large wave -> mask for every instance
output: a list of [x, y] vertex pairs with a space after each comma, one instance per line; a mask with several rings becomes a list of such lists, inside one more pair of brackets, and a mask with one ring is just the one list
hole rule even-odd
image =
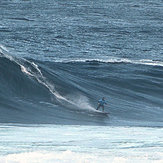
[[[6, 48], [1, 47], [0, 52], [0, 108], [1, 112], [0, 117], [0, 122], [11, 123], [44, 123], [67, 124], [81, 124], [104, 125], [143, 125], [162, 126], [163, 102], [163, 65], [161, 61], [154, 61], [144, 60], [134, 61], [127, 59], [114, 59], [106, 61], [98, 60], [75, 60], [58, 62], [42, 61], [24, 58], [17, 58], [8, 53]], [[97, 100], [105, 95], [108, 104], [105, 109], [105, 110], [110, 112], [109, 118], [95, 111], [97, 104]]]

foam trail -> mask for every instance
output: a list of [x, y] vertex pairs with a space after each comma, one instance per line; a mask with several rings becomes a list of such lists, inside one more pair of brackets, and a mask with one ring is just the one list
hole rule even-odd
[[1, 44], [0, 45], [0, 52], [3, 53], [2, 50], [9, 52], [7, 48]]
[[49, 89], [50, 92], [58, 98], [63, 100], [67, 100], [66, 99], [57, 93], [56, 93], [52, 90], [52, 86], [51, 85], [46, 83], [45, 78], [42, 74], [41, 70], [37, 67], [39, 66], [33, 62], [31, 62], [23, 58], [22, 61], [23, 61], [29, 63], [38, 73], [39, 74], [37, 74], [33, 72], [32, 71], [28, 66], [28, 68], [23, 65], [23, 62], [21, 62], [21, 60], [19, 60], [15, 58], [8, 54], [9, 51], [5, 47], [1, 45], [0, 47], [1, 49], [0, 53], [1, 52], [3, 56], [1, 57], [5, 57], [14, 62], [20, 66], [21, 71], [29, 76], [30, 76], [34, 77], [37, 81]]
[[[37, 64], [36, 64], [33, 62], [27, 61], [29, 60], [24, 59], [24, 61], [25, 61], [32, 65], [34, 69], [35, 68], [37, 70], [38, 74], [31, 72], [33, 71], [29, 69], [28, 71], [24, 66], [20, 65], [21, 67], [22, 72], [26, 73], [26, 74], [34, 77], [38, 82], [46, 87], [56, 98], [60, 100], [64, 100], [64, 101], [69, 103], [75, 106], [79, 107], [83, 109], [84, 108], [91, 110], [95, 110], [94, 109], [93, 107], [89, 105], [88, 101], [85, 97], [84, 100], [81, 96], [79, 99], [75, 99], [75, 102], [71, 100], [69, 100], [66, 98], [60, 95], [55, 89], [53, 85], [49, 83], [45, 77], [43, 75]], [[79, 102], [76, 102], [77, 101]]]
[[21, 69], [22, 72], [27, 74], [31, 76], [34, 76], [29, 72], [28, 71], [23, 65], [20, 65]]
[[[54, 85], [53, 85], [47, 81], [47, 80], [43, 75], [37, 64], [33, 62], [27, 61], [29, 60], [22, 58], [24, 59], [19, 60], [16, 58], [15, 58], [8, 54], [8, 50], [2, 46], [1, 49], [7, 53], [1, 52], [5, 55], [3, 56], [9, 59], [19, 65], [22, 72], [29, 76], [33, 77], [34, 78], [41, 84], [45, 86], [51, 93], [52, 94], [59, 100], [62, 100], [75, 106], [82, 108], [86, 108], [90, 110], [93, 110], [93, 106], [92, 108], [87, 102], [87, 105], [84, 101], [82, 105], [78, 103], [72, 101], [60, 95], [55, 89]], [[30, 66], [26, 67], [26, 63], [27, 63], [37, 71], [35, 72], [34, 73], [30, 67], [28, 67]]]
[[38, 67], [38, 65], [33, 62], [32, 63], [32, 64], [37, 70], [40, 74], [42, 76], [43, 76], [41, 71]]

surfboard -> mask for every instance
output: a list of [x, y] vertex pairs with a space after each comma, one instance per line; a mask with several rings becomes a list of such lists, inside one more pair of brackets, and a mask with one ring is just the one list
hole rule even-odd
[[102, 111], [96, 110], [97, 113], [106, 115], [111, 114], [109, 112], [105, 112], [104, 110], [104, 112]]

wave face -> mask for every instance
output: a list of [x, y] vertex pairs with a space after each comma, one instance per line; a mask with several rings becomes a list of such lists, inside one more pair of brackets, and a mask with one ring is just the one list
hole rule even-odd
[[[94, 60], [59, 62], [41, 61], [25, 58], [19, 59], [10, 55], [3, 49], [1, 49], [0, 54], [0, 113], [0, 123], [47, 123], [62, 124], [115, 125], [119, 125], [158, 126], [163, 126], [163, 122], [162, 118], [163, 112], [163, 68], [158, 61], [150, 61], [156, 64], [146, 64], [141, 61], [131, 62], [119, 61], [105, 62]], [[108, 104], [105, 108], [105, 110], [110, 112], [109, 117], [102, 115], [95, 111], [97, 104], [97, 100], [104, 96]]]

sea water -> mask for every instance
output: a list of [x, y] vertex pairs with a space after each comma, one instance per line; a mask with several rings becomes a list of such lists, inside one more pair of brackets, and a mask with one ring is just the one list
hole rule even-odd
[[[112, 162], [122, 163], [136, 162], [163, 163], [163, 48], [163, 5], [162, 0], [68, 0], [0, 0], [0, 124], [0, 163], [53, 163], [57, 162], [66, 163], [95, 163], [108, 163]], [[107, 104], [104, 111], [111, 113], [108, 116], [96, 113], [97, 101], [103, 97], [105, 97]]]
[[23, 125], [21, 124], [17, 125], [11, 124], [7, 125], [1, 124], [0, 127], [0, 162], [5, 163], [37, 163], [35, 162], [44, 163], [57, 162], [68, 163], [72, 162], [75, 163], [98, 163], [96, 162], [120, 163], [118, 162], [125, 163], [133, 162], [135, 163], [139, 162], [160, 163], [163, 161], [163, 128], [137, 127], [122, 127], [100, 126], [79, 126], [57, 125]]

